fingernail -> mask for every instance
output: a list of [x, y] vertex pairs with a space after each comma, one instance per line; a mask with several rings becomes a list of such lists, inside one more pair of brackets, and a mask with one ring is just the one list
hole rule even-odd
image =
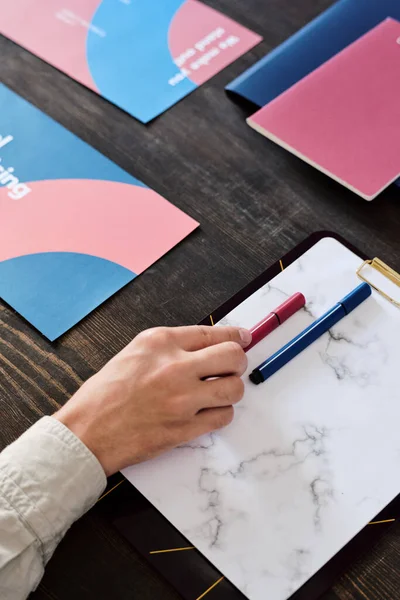
[[239, 332], [240, 337], [242, 342], [244, 346], [248, 346], [251, 343], [252, 339], [252, 335], [249, 330], [244, 329], [240, 329]]

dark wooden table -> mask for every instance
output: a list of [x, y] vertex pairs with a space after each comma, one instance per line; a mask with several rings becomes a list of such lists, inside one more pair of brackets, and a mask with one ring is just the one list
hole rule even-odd
[[[0, 449], [9, 443], [44, 414], [50, 414], [63, 404], [85, 379], [99, 369], [140, 331], [151, 326], [196, 323], [305, 237], [316, 230], [329, 229], [342, 234], [362, 250], [373, 252], [398, 270], [400, 266], [400, 190], [393, 187], [369, 204], [253, 132], [244, 122], [246, 112], [224, 96], [224, 85], [332, 3], [328, 0], [209, 0], [209, 4], [263, 35], [265, 41], [147, 127], [7, 40], [0, 38], [1, 80], [77, 135], [201, 222], [201, 228], [184, 242], [54, 344], [48, 342], [4, 304], [0, 304]], [[178, 597], [94, 509], [72, 527], [58, 549], [37, 592], [31, 596], [37, 600], [159, 599], [172, 600]], [[348, 570], [326, 596], [325, 600], [392, 599], [400, 597], [400, 524], [389, 527], [378, 544]]]

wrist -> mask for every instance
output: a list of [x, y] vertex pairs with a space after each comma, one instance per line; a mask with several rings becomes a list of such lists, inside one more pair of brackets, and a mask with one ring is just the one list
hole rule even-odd
[[93, 426], [86, 416], [79, 409], [70, 407], [68, 402], [67, 404], [54, 414], [53, 418], [60, 422], [74, 434], [80, 441], [95, 457], [104, 471], [106, 478], [113, 474], [106, 463], [106, 460], [102, 457], [93, 435]]

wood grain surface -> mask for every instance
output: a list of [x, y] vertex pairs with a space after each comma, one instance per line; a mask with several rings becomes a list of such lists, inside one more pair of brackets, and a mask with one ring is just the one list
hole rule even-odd
[[[1, 81], [199, 221], [201, 228], [54, 344], [48, 342], [5, 304], [0, 303], [0, 448], [4, 447], [44, 414], [50, 414], [63, 404], [85, 379], [100, 368], [139, 332], [149, 326], [196, 323], [313, 231], [326, 229], [338, 232], [362, 250], [370, 251], [400, 270], [400, 190], [393, 187], [369, 204], [248, 128], [243, 120], [249, 113], [226, 97], [223, 86], [332, 3], [328, 0], [210, 0], [206, 2], [264, 36], [264, 42], [146, 127], [133, 118], [9, 41], [0, 37]], [[94, 509], [71, 528], [48, 566], [45, 577], [33, 596], [34, 600], [96, 600], [100, 598], [154, 600], [177, 600], [177, 596]], [[379, 543], [345, 573], [324, 600], [392, 600], [400, 597], [400, 526], [389, 527]]]

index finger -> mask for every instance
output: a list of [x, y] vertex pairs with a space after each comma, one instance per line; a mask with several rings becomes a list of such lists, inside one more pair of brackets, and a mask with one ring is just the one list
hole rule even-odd
[[237, 343], [244, 348], [250, 344], [252, 339], [251, 333], [247, 330], [242, 328], [229, 326], [214, 327], [210, 326], [188, 326], [186, 327], [179, 327], [174, 329], [174, 334], [176, 341], [183, 350], [190, 351], [195, 351], [199, 350], [222, 343], [231, 341]]

